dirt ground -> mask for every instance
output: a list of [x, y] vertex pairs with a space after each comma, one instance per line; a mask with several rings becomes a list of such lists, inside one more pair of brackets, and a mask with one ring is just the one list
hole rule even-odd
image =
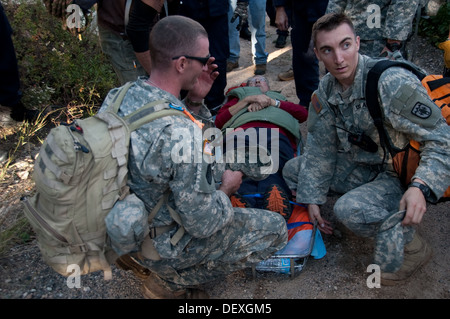
[[[288, 275], [272, 273], [257, 273], [255, 278], [249, 268], [203, 286], [211, 298], [218, 299], [421, 299], [450, 299], [450, 264], [449, 237], [450, 221], [449, 217], [450, 207], [449, 202], [429, 206], [423, 221], [418, 230], [430, 244], [434, 252], [431, 261], [421, 269], [409, 280], [400, 286], [375, 288], [368, 288], [367, 279], [373, 273], [366, 270], [372, 262], [373, 246], [371, 240], [357, 237], [337, 223], [332, 213], [332, 206], [337, 197], [329, 197], [329, 201], [323, 208], [324, 217], [332, 222], [336, 230], [333, 235], [322, 235], [328, 253], [321, 259], [309, 258], [303, 270], [293, 278]], [[13, 247], [6, 257], [0, 259], [0, 299], [141, 299], [140, 287], [142, 282], [130, 273], [117, 269], [113, 264], [113, 281], [104, 281], [101, 273], [94, 273], [81, 277], [81, 288], [69, 288], [65, 277], [60, 276], [42, 262], [36, 243], [34, 242]], [[291, 101], [298, 102], [295, 92], [294, 81], [282, 82], [277, 79], [278, 73], [288, 70], [291, 64], [292, 48], [288, 38], [288, 45], [282, 49], [275, 48], [276, 33], [274, 28], [267, 25], [267, 36], [266, 49], [270, 53], [267, 68], [267, 73], [272, 89], [279, 90]], [[21, 215], [19, 198], [34, 191], [30, 177], [17, 175], [10, 184], [0, 183], [0, 218], [4, 219], [7, 212], [17, 217]], [[440, 73], [442, 69], [442, 52], [419, 38], [413, 40], [415, 48], [414, 55], [420, 59], [414, 61], [431, 73]], [[240, 67], [228, 74], [228, 87], [237, 85], [254, 74], [251, 59], [250, 42], [241, 39], [241, 50]], [[36, 150], [30, 149], [12, 168], [18, 173], [29, 170], [33, 161], [30, 156]], [[306, 135], [304, 123], [301, 132]]]

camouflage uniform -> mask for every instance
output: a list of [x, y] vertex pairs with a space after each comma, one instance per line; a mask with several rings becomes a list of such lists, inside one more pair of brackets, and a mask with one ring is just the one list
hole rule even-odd
[[[342, 194], [334, 206], [334, 211], [339, 220], [358, 235], [376, 238], [376, 250], [375, 261], [385, 272], [396, 272], [402, 263], [404, 245], [412, 239], [414, 232], [412, 227], [400, 227], [401, 216], [393, 217], [383, 225], [383, 222], [398, 211], [399, 202], [405, 190], [393, 169], [390, 155], [386, 164], [382, 165], [384, 155], [381, 146], [376, 153], [367, 152], [349, 142], [347, 138], [348, 134], [344, 129], [353, 133], [363, 132], [379, 145], [379, 136], [365, 103], [364, 91], [367, 72], [377, 60], [359, 54], [359, 60], [353, 85], [346, 92], [341, 92], [339, 83], [331, 74], [327, 74], [322, 80], [312, 99], [308, 120], [308, 129], [307, 142], [304, 155], [289, 161], [283, 170], [283, 174], [290, 187], [296, 190], [296, 201], [309, 204], [324, 204], [329, 190]], [[450, 183], [450, 128], [446, 123], [439, 108], [431, 101], [424, 88], [415, 76], [401, 68], [394, 67], [385, 71], [380, 78], [378, 88], [380, 103], [384, 111], [386, 129], [395, 146], [402, 148], [411, 138], [421, 143], [421, 162], [413, 178], [421, 178], [433, 191], [430, 201], [435, 202], [441, 197]], [[430, 113], [427, 118], [416, 112], [417, 105], [429, 109]]]
[[[186, 232], [174, 246], [170, 240], [180, 227], [177, 223], [173, 228], [153, 238], [151, 242], [156, 249], [161, 259], [155, 260], [145, 258], [141, 261], [153, 272], [166, 281], [168, 287], [174, 289], [204, 283], [248, 266], [270, 256], [285, 246], [287, 239], [286, 223], [281, 215], [266, 210], [233, 208], [228, 197], [224, 192], [216, 190], [213, 176], [215, 168], [204, 159], [200, 128], [185, 116], [166, 116], [143, 126], [131, 134], [129, 161], [129, 186], [133, 193], [144, 202], [147, 212], [151, 212], [161, 197], [170, 189], [168, 204], [177, 211]], [[175, 105], [182, 105], [182, 102], [167, 92], [149, 85], [142, 80], [138, 80], [128, 91], [119, 110], [119, 115], [127, 115], [150, 101], [164, 99]], [[174, 220], [169, 211], [167, 205], [163, 205], [152, 221], [150, 227], [160, 227], [174, 224]], [[136, 222], [136, 218], [123, 216], [121, 221], [126, 224], [123, 228], [142, 228], [142, 223]], [[175, 150], [181, 150], [188, 155], [183, 162], [173, 158]], [[117, 89], [113, 89], [107, 97], [101, 110], [112, 101]], [[247, 174], [252, 175], [251, 170], [258, 168], [247, 167]], [[143, 231], [148, 234], [148, 228]]]
[[[330, 0], [327, 9], [326, 13], [335, 12], [343, 12], [351, 19], [354, 24], [356, 33], [361, 39], [359, 53], [373, 57], [379, 56], [386, 43], [386, 39], [393, 39], [402, 41], [406, 41], [411, 34], [412, 30], [412, 23], [416, 13], [420, 0], [364, 0], [360, 1], [346, 0]], [[380, 8], [380, 16], [379, 25], [377, 24], [375, 8]]]

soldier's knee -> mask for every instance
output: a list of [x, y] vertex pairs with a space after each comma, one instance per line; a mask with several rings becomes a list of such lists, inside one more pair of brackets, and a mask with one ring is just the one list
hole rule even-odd
[[295, 191], [297, 188], [298, 179], [299, 167], [299, 158], [301, 157], [296, 157], [286, 162], [285, 166], [284, 166], [282, 171], [282, 175], [290, 189]]
[[355, 214], [356, 214], [358, 210], [358, 206], [356, 201], [351, 197], [346, 194], [342, 196], [341, 196], [336, 202], [334, 206], [334, 211], [335, 215], [338, 219], [340, 221], [345, 224], [352, 222], [355, 218]]

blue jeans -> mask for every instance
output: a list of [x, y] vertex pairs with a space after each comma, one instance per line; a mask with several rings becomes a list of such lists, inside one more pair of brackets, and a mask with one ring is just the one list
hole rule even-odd
[[[252, 34], [251, 40], [253, 60], [256, 65], [267, 63], [268, 54], [265, 50], [266, 34], [265, 29], [266, 7], [266, 0], [251, 0], [248, 9], [249, 15], [248, 19], [250, 30]], [[228, 16], [229, 20], [229, 31], [230, 54], [228, 60], [230, 62], [236, 62], [239, 60], [240, 52], [240, 43], [239, 32], [235, 29], [240, 19], [236, 19], [233, 24], [230, 21], [233, 15], [233, 13], [236, 7], [236, 0], [231, 0], [230, 3], [231, 3]]]

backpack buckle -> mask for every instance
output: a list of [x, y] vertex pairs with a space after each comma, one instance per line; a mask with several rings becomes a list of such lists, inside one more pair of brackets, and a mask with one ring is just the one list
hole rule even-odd
[[89, 250], [88, 245], [85, 243], [81, 244], [79, 244], [71, 245], [69, 249], [72, 254], [75, 253], [87, 253]]

